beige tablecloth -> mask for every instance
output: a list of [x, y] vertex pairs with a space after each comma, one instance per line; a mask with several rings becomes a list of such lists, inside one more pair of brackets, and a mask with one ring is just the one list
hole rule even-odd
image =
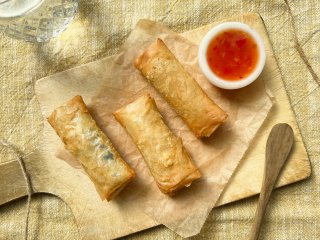
[[[174, 30], [180, 32], [192, 29], [223, 18], [251, 11], [260, 13], [265, 22], [295, 114], [311, 160], [313, 174], [308, 180], [276, 190], [272, 196], [270, 207], [263, 226], [261, 239], [320, 239], [320, 178], [320, 162], [319, 149], [320, 135], [319, 112], [320, 89], [295, 47], [291, 21], [286, 4], [283, 0], [263, 1], [223, 0], [219, 1], [205, 0], [168, 1], [118, 0], [87, 1], [83, 0], [76, 18], [67, 30], [59, 37], [43, 44], [34, 44], [16, 40], [0, 35], [0, 91], [1, 95], [0, 138], [16, 143], [25, 153], [31, 152], [41, 140], [42, 126], [42, 118], [38, 104], [34, 94], [34, 82], [39, 78], [95, 60], [116, 53], [140, 17], [162, 22]], [[78, 234], [72, 213], [66, 204], [56, 197], [38, 193], [32, 200], [30, 221], [29, 239], [78, 239]], [[215, 209], [209, 217], [201, 233], [194, 239], [247, 239], [256, 206], [257, 198], [255, 197]], [[318, 0], [289, 1], [299, 42], [316, 74], [320, 75], [320, 4]], [[0, 206], [0, 239], [22, 239], [24, 232], [24, 221], [26, 210], [25, 198]], [[180, 239], [177, 235], [164, 227], [158, 227], [129, 236], [128, 239]], [[0, 163], [14, 158], [6, 150], [0, 147]]]

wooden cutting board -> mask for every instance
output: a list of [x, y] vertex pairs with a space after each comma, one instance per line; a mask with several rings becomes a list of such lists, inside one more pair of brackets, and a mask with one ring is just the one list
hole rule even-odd
[[265, 27], [262, 19], [259, 14], [253, 13], [249, 13], [234, 18], [228, 19], [187, 32], [180, 34], [195, 43], [198, 44], [206, 32], [210, 30], [213, 26], [226, 21], [239, 21], [249, 25], [259, 32], [263, 39], [265, 44], [267, 55], [266, 66], [264, 71], [265, 79], [269, 80], [264, 82], [275, 98], [275, 103], [268, 116], [255, 138], [252, 145], [248, 150], [245, 157], [241, 161], [216, 205], [219, 206], [254, 195], [260, 192], [262, 181], [264, 167], [265, 151], [265, 146], [268, 135], [273, 125], [282, 122], [288, 123], [293, 127], [295, 135], [295, 145], [290, 157], [281, 173], [276, 187], [287, 185], [309, 177], [311, 173], [311, 166], [292, 108], [284, 86], [279, 68]]
[[[267, 33], [262, 20], [258, 14], [249, 13], [223, 21], [239, 21], [249, 24], [260, 33], [266, 45], [267, 58], [266, 67], [263, 73], [266, 80], [266, 86], [275, 97], [275, 103], [268, 117], [259, 131], [251, 146], [237, 168], [220, 198], [217, 205], [218, 206], [248, 197], [260, 192], [264, 163], [265, 144], [268, 135], [273, 125], [280, 122], [287, 122], [293, 127], [295, 135], [295, 143], [294, 148], [284, 168], [277, 185], [278, 187], [302, 180], [308, 177], [311, 172], [311, 166], [288, 98], [282, 81], [280, 72], [269, 41]], [[59, 179], [67, 169], [72, 172], [64, 161], [57, 161], [52, 150], [48, 145], [53, 141], [60, 142], [45, 120], [44, 135], [44, 141], [34, 153], [27, 159], [27, 169], [30, 174], [35, 192], [47, 192], [58, 196], [68, 204], [74, 213], [82, 238], [89, 239], [93, 238], [99, 229], [94, 227], [94, 224], [85, 224], [89, 222], [94, 222], [95, 217], [90, 217], [85, 213], [90, 211], [90, 203], [86, 198], [74, 200], [81, 193], [82, 189], [74, 189], [71, 195], [64, 194], [69, 189], [68, 179]], [[110, 219], [111, 230], [103, 238], [115, 238], [158, 225], [159, 224], [138, 210], [128, 210], [130, 206], [122, 206], [122, 210], [114, 206], [108, 209], [108, 215], [103, 217]], [[36, 85], [36, 92], [41, 91], [44, 84], [50, 86], [46, 93], [50, 94], [54, 91], [73, 91], [77, 93], [77, 89], [67, 88], [77, 77], [71, 74], [92, 74], [92, 69], [107, 67], [112, 57], [103, 60], [103, 65], [100, 60], [39, 80]], [[0, 177], [1, 187], [0, 204], [4, 203], [22, 196], [26, 195], [23, 178], [19, 165], [16, 161], [0, 164]], [[181, 34], [186, 38], [197, 44], [208, 30], [218, 22]], [[85, 99], [90, 99], [97, 91], [100, 83], [87, 82], [87, 90], [83, 95]], [[65, 88], [59, 89], [62, 83], [58, 80], [64, 77], [69, 80], [63, 83]], [[101, 203], [101, 208], [105, 208], [107, 204]]]

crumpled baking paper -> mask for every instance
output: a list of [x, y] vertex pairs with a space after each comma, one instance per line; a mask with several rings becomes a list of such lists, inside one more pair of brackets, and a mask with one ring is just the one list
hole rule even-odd
[[[89, 107], [94, 118], [113, 143], [126, 162], [134, 169], [137, 175], [135, 181], [126, 187], [116, 199], [120, 205], [122, 201], [129, 202], [139, 208], [156, 221], [163, 224], [183, 237], [188, 237], [199, 233], [208, 215], [218, 199], [240, 160], [248, 148], [253, 138], [262, 124], [272, 106], [272, 101], [265, 88], [263, 80], [258, 78], [254, 83], [247, 87], [237, 90], [222, 90], [211, 85], [202, 73], [198, 65], [197, 58], [198, 47], [177, 34], [171, 33], [161, 25], [147, 20], [140, 20], [135, 28], [112, 63], [105, 67], [109, 69], [103, 81], [100, 93], [92, 99], [92, 103]], [[112, 113], [121, 107], [137, 98], [147, 92], [154, 98], [165, 122], [176, 135], [182, 138], [184, 145], [203, 175], [201, 179], [196, 181], [190, 186], [179, 191], [174, 197], [170, 197], [160, 192], [141, 155], [128, 134], [114, 118]], [[210, 137], [199, 140], [195, 137], [182, 120], [167, 103], [133, 66], [133, 62], [144, 50], [150, 44], [159, 37], [162, 39], [186, 69], [196, 80], [208, 95], [214, 101], [228, 113], [228, 120]], [[69, 162], [72, 166], [77, 167], [77, 162], [73, 160], [71, 156], [61, 149], [57, 151], [57, 156]]]

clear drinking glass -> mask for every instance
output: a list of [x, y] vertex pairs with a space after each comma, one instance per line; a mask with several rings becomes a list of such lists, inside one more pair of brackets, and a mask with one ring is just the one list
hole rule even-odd
[[78, 4], [78, 0], [0, 0], [0, 31], [4, 31], [8, 36], [19, 39], [32, 42], [41, 42], [46, 41], [64, 31], [77, 12]]

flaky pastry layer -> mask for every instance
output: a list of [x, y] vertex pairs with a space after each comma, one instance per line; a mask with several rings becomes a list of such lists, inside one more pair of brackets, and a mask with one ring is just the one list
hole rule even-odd
[[64, 143], [67, 150], [75, 156], [93, 182], [97, 191], [102, 199], [110, 200], [124, 188], [135, 176], [134, 172], [121, 157], [105, 134], [100, 129], [90, 114], [81, 96], [76, 96], [63, 105], [54, 110], [52, 114], [48, 117], [48, 121]]
[[212, 101], [188, 72], [184, 68], [161, 39], [158, 39], [148, 47], [141, 56], [136, 59], [135, 66], [142, 74], [157, 90], [170, 104], [194, 133], [199, 138], [204, 137], [209, 137], [218, 127], [222, 123], [226, 120], [227, 114], [216, 104]]
[[146, 163], [160, 190], [164, 193], [171, 195], [179, 189], [191, 183], [202, 176], [187, 152], [182, 143], [182, 140], [174, 135], [164, 122], [156, 106], [154, 99], [148, 95], [144, 95], [133, 102], [116, 111], [114, 114], [115, 118], [120, 122], [130, 135], [143, 156]]

